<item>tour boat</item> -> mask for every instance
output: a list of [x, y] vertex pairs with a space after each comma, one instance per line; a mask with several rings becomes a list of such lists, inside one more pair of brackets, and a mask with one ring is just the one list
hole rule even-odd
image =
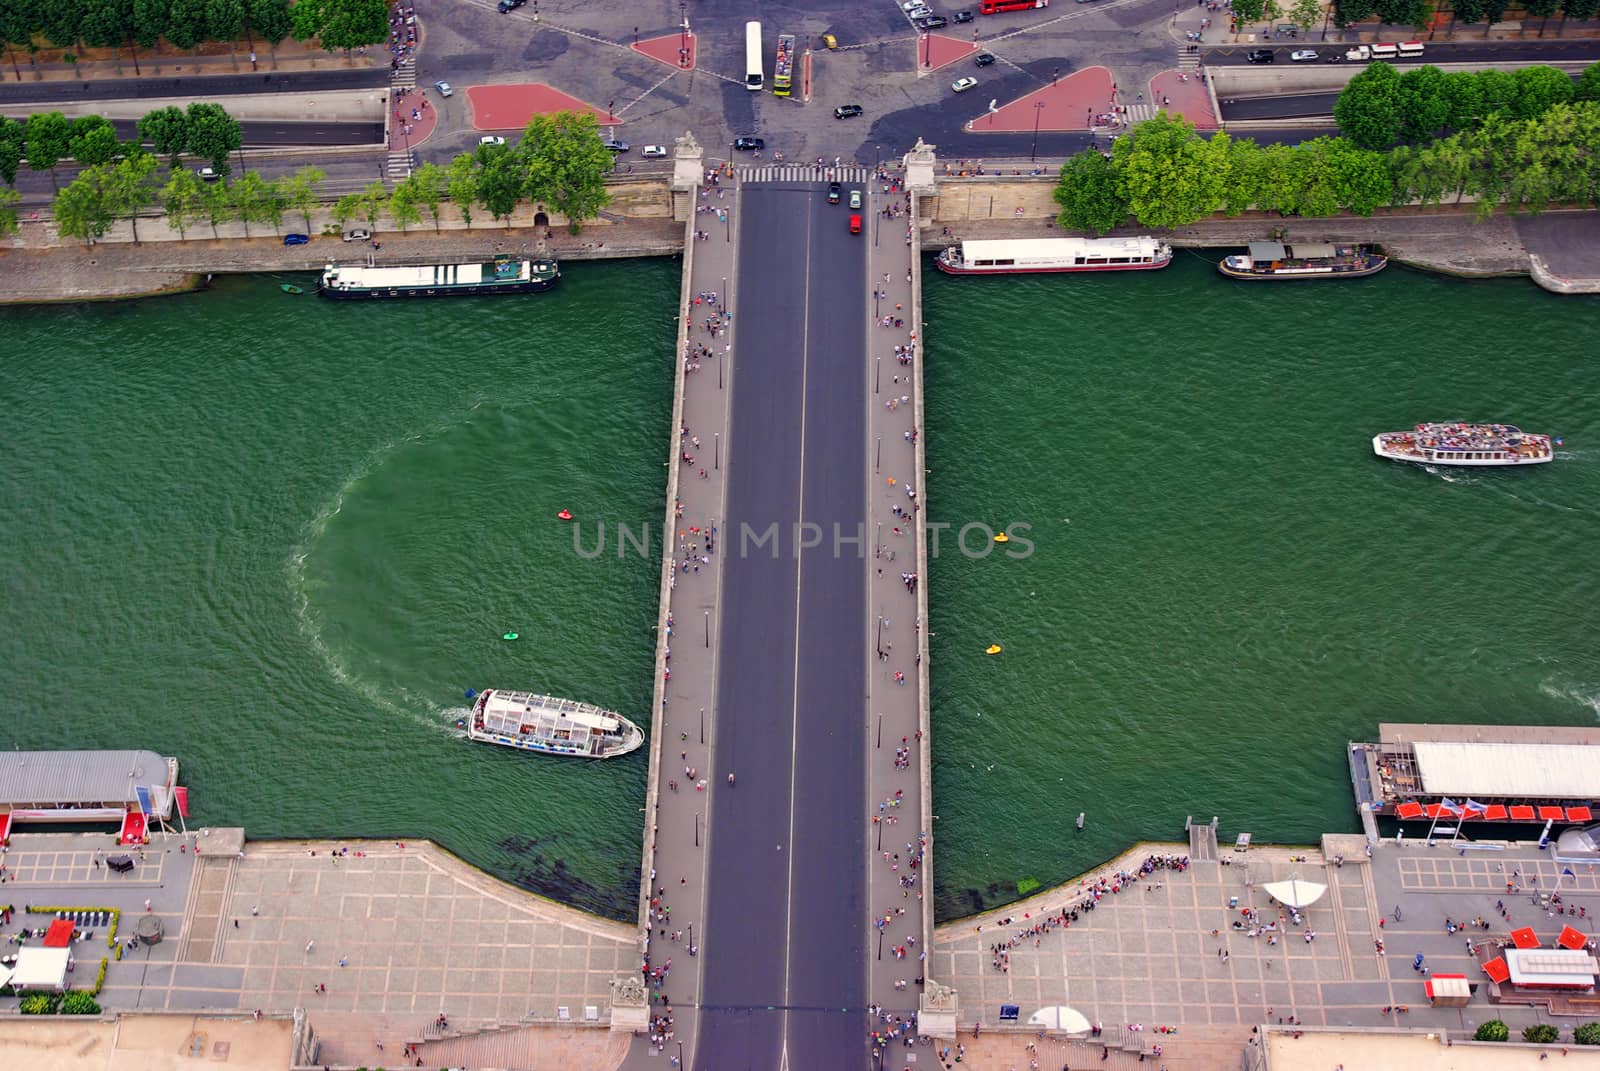
[[936, 266], [945, 273], [962, 275], [1162, 269], [1172, 261], [1172, 249], [1168, 242], [1152, 237], [1140, 237], [1085, 238], [1077, 237], [1033, 239], [969, 240], [947, 248], [937, 256]]
[[644, 739], [643, 731], [626, 717], [588, 704], [532, 693], [486, 689], [476, 699], [467, 728], [470, 739], [529, 751], [589, 758], [610, 758], [626, 754], [640, 747]]
[[1359, 278], [1375, 274], [1387, 266], [1387, 257], [1360, 246], [1296, 242], [1291, 245], [1273, 241], [1249, 242], [1247, 254], [1226, 256], [1219, 264], [1219, 272], [1231, 278], [1250, 281], [1319, 278]]
[[1510, 424], [1476, 424], [1461, 422], [1419, 423], [1413, 431], [1382, 433], [1373, 438], [1374, 452], [1379, 456], [1395, 460], [1427, 464], [1481, 467], [1538, 464], [1553, 460], [1552, 441], [1549, 436], [1525, 433]]
[[342, 300], [538, 292], [548, 290], [555, 286], [560, 274], [557, 262], [549, 259], [534, 260], [518, 259], [502, 255], [489, 262], [389, 266], [341, 265], [335, 262], [327, 264], [318, 286], [318, 295]]

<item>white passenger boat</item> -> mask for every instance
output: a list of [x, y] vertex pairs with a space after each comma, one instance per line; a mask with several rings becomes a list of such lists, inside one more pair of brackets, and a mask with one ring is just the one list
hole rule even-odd
[[1477, 424], [1461, 422], [1419, 423], [1413, 431], [1382, 433], [1373, 438], [1374, 452], [1379, 456], [1396, 460], [1426, 464], [1478, 467], [1522, 465], [1546, 463], [1553, 458], [1552, 441], [1550, 436], [1526, 433], [1510, 424]]
[[609, 758], [627, 754], [643, 744], [644, 732], [626, 717], [588, 704], [532, 693], [486, 689], [477, 697], [467, 727], [470, 739], [529, 751], [589, 758]]
[[1172, 261], [1172, 248], [1168, 242], [1151, 236], [1099, 238], [1070, 237], [1038, 239], [970, 240], [946, 249], [937, 256], [937, 268], [949, 274], [990, 274], [1140, 270], [1162, 269]]

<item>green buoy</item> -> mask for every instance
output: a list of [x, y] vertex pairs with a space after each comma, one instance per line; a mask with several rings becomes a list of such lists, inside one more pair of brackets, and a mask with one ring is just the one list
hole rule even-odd
[[503, 634], [502, 639], [506, 641], [514, 641], [519, 638], [519, 634], [515, 632], [507, 632]]

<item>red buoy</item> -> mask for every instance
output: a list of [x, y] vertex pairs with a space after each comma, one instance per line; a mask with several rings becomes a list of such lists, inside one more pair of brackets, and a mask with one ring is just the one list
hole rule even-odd
[[563, 520], [571, 520], [573, 516], [569, 510], [564, 508], [558, 513], [558, 517]]

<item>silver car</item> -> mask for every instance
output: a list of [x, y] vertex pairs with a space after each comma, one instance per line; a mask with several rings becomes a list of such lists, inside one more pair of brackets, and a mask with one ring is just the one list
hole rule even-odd
[[435, 83], [434, 86], [441, 96], [447, 98], [453, 96], [453, 89], [449, 82], [441, 80]]

